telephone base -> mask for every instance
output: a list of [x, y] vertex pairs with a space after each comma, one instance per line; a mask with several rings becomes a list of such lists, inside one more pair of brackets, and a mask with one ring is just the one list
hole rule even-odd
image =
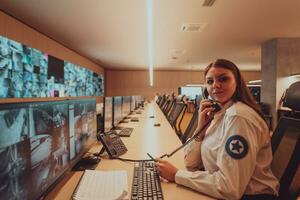
[[96, 168], [98, 164], [101, 160], [99, 157], [95, 156], [89, 156], [82, 158], [72, 169], [72, 171], [83, 171], [87, 169], [93, 170], [96, 169]]

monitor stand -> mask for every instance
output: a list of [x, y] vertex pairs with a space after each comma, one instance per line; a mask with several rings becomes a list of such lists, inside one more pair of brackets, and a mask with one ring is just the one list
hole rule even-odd
[[92, 155], [88, 156], [83, 157], [80, 161], [79, 159], [78, 163], [72, 168], [72, 171], [83, 171], [87, 169], [94, 170], [97, 166], [98, 164], [101, 160], [98, 156]]

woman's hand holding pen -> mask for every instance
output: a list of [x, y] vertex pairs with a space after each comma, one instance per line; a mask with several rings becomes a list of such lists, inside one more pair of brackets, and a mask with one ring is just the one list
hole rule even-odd
[[178, 170], [176, 167], [169, 162], [165, 160], [160, 159], [156, 159], [155, 165], [160, 174], [161, 177], [165, 179], [166, 179], [171, 182], [175, 182], [175, 176]]

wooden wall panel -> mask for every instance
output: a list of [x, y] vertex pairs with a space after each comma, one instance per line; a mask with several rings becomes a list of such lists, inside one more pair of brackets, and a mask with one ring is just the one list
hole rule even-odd
[[11, 17], [0, 11], [0, 35], [4, 36], [17, 41], [24, 44], [42, 51], [57, 57], [64, 60], [67, 60], [75, 64], [77, 64], [90, 69], [94, 71], [99, 74], [104, 73], [104, 69], [90, 60], [85, 57], [55, 41], [35, 30], [15, 19]]
[[[204, 75], [203, 71], [154, 71], [154, 86], [152, 87], [149, 86], [149, 78], [148, 71], [112, 70], [106, 70], [105, 74], [106, 76], [105, 83], [106, 87], [106, 91], [105, 96], [130, 95], [142, 95], [149, 99], [153, 99], [156, 93], [162, 94], [175, 92], [177, 95], [178, 87], [183, 86], [187, 84], [195, 84], [204, 83]], [[260, 79], [260, 71], [251, 71], [242, 73], [246, 81]]]

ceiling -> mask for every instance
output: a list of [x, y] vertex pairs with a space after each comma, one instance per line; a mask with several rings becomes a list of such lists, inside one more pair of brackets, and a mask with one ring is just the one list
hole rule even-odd
[[[153, 57], [154, 69], [169, 70], [201, 70], [216, 58], [224, 58], [232, 60], [243, 70], [260, 70], [260, 47], [262, 43], [270, 39], [288, 37], [300, 37], [300, 0], [218, 0], [210, 7], [203, 7], [204, 0], [153, 0]], [[105, 68], [114, 69], [147, 69], [149, 64], [147, 44], [147, 0], [141, 0], [17, 0], [1, 0], [0, 9], [10, 15], [66, 46], [87, 57]], [[199, 32], [181, 32], [182, 25], [186, 23], [207, 23], [203, 30]]]

